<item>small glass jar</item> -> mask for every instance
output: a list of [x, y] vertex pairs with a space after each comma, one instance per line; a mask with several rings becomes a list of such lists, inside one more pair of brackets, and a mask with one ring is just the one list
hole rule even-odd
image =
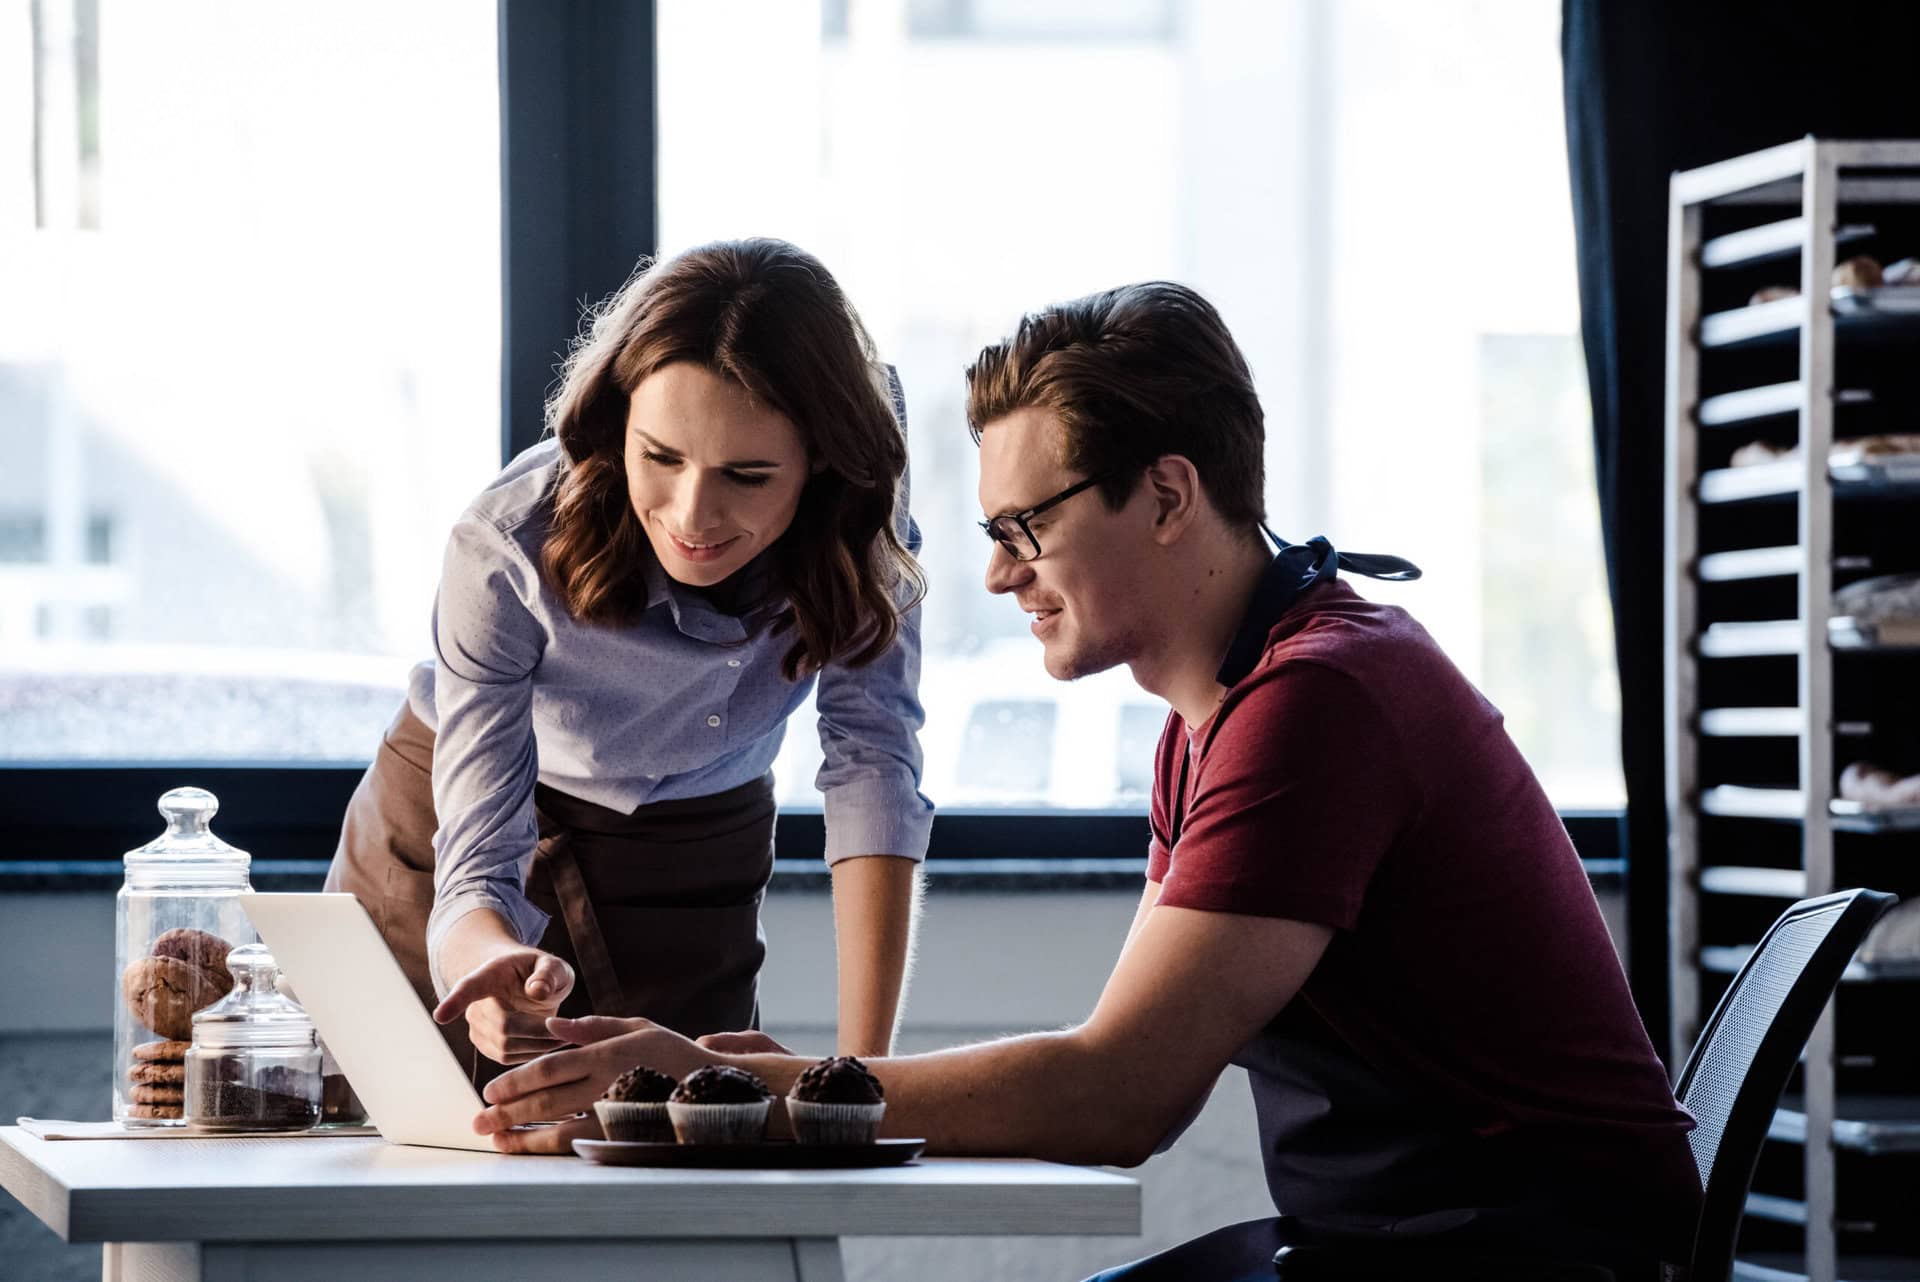
[[204, 789], [188, 787], [169, 790], [158, 803], [167, 828], [161, 836], [124, 856], [125, 880], [116, 900], [115, 1027], [112, 1116], [127, 1127], [181, 1126], [184, 1122], [184, 1068], [194, 1014], [230, 993], [234, 982], [225, 960], [231, 949], [258, 939], [237, 898], [249, 890], [250, 856], [212, 835], [209, 826], [219, 801]]
[[226, 960], [235, 980], [231, 994], [192, 1017], [193, 1035], [185, 1066], [185, 1121], [197, 1129], [218, 1132], [307, 1131], [320, 1122], [322, 1099], [322, 1055], [316, 1031], [309, 1015], [278, 989], [278, 969], [264, 944], [247, 944], [232, 951]]

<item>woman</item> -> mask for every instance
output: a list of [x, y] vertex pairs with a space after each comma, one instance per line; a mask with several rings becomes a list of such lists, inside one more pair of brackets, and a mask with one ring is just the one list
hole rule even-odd
[[757, 1027], [756, 977], [765, 953], [758, 908], [772, 869], [772, 765], [789, 717], [816, 684], [825, 762], [820, 771], [837, 930], [841, 1053], [884, 1054], [889, 1049], [908, 945], [914, 870], [926, 847], [932, 807], [919, 792], [918, 601], [924, 589], [905, 503], [904, 407], [854, 311], [820, 262], [785, 242], [759, 239], [698, 247], [636, 276], [596, 314], [546, 410], [551, 438], [518, 456], [471, 505], [452, 531], [434, 611], [437, 661], [415, 669], [408, 698], [351, 801], [327, 886], [359, 896], [422, 996], [477, 1079], [557, 1047], [544, 1022], [552, 1013], [642, 1015], [690, 1036]]

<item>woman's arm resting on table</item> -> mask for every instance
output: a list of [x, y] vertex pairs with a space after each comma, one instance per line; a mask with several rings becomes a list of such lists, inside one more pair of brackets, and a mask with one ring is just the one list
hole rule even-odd
[[907, 984], [919, 903], [919, 866], [915, 860], [885, 856], [845, 858], [831, 866], [838, 974], [838, 1053], [871, 1058], [889, 1055]]
[[[1331, 937], [1329, 928], [1297, 921], [1156, 906], [1140, 924], [1088, 1021], [1069, 1031], [1021, 1036], [947, 1051], [872, 1062], [888, 1098], [883, 1134], [926, 1137], [933, 1153], [1030, 1156], [1066, 1162], [1132, 1165], [1144, 1160], [1242, 1047], [1289, 1002], [1313, 970]], [[575, 1130], [506, 1131], [519, 1123], [562, 1117], [589, 1108], [614, 1074], [641, 1062], [678, 1077], [705, 1063], [729, 1062], [758, 1073], [776, 1093], [785, 1093], [810, 1059], [767, 1054], [721, 1056], [643, 1020], [555, 1020], [549, 1027], [562, 1039], [586, 1044], [545, 1057], [490, 1082], [476, 1128], [506, 1151], [566, 1151]]]

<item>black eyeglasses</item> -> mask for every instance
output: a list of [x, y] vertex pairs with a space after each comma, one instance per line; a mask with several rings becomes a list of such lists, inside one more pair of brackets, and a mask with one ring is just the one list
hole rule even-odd
[[1039, 542], [1029, 524], [1031, 518], [1102, 482], [1107, 477], [1095, 476], [1084, 479], [1040, 503], [1020, 512], [1001, 515], [978, 523], [986, 535], [1017, 561], [1030, 561], [1042, 554]]

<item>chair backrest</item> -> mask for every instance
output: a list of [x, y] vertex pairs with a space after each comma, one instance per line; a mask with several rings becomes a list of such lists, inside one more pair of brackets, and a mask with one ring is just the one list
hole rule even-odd
[[1692, 1260], [1692, 1282], [1722, 1282], [1731, 1275], [1735, 1241], [1758, 1157], [1780, 1097], [1806, 1043], [1851, 958], [1875, 922], [1895, 903], [1894, 895], [1858, 889], [1801, 901], [1788, 908], [1766, 933], [1731, 982], [1702, 1031], [1680, 1075], [1675, 1095], [1699, 1122], [1688, 1138], [1705, 1192]]

